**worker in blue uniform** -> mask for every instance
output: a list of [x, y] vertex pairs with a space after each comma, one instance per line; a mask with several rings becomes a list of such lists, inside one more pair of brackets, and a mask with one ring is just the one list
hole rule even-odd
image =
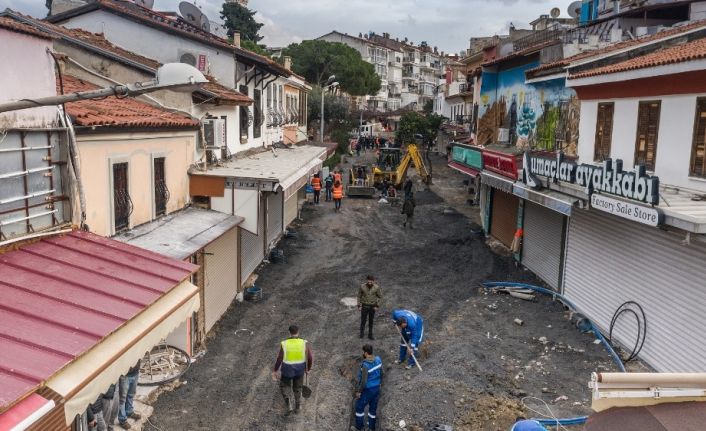
[[522, 418], [518, 418], [516, 422], [511, 429], [511, 431], [547, 431], [545, 427], [535, 420], [530, 420]]
[[358, 384], [356, 389], [355, 422], [354, 430], [359, 431], [364, 429], [365, 409], [367, 405], [368, 408], [368, 430], [372, 431], [376, 429], [376, 413], [383, 373], [381, 357], [373, 355], [373, 347], [369, 344], [363, 345], [363, 360], [358, 375]]
[[423, 338], [424, 330], [422, 317], [415, 313], [408, 310], [401, 309], [397, 310], [393, 310], [392, 315], [393, 320], [400, 330], [402, 337], [399, 353], [399, 359], [394, 363], [398, 364], [403, 363], [406, 357], [408, 362], [405, 368], [408, 369], [415, 367], [415, 362], [414, 357], [418, 357], [419, 352], [418, 350]]

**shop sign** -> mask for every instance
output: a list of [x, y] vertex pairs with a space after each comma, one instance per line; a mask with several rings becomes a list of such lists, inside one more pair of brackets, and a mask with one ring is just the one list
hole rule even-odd
[[593, 194], [591, 197], [591, 207], [598, 210], [602, 211], [636, 222], [652, 226], [658, 226], [663, 223], [663, 212], [657, 208], [643, 206], [628, 202], [621, 201], [601, 194]]
[[269, 181], [264, 181], [264, 182], [253, 179], [227, 178], [226, 181], [226, 188], [230, 189], [245, 190], [273, 191], [274, 191], [274, 184]]
[[549, 182], [576, 184], [584, 188], [588, 195], [598, 192], [608, 193], [628, 199], [655, 205], [659, 203], [659, 180], [657, 176], [646, 175], [644, 165], [638, 165], [631, 171], [623, 171], [623, 162], [619, 159], [615, 160], [607, 159], [601, 165], [581, 164], [564, 160], [562, 153], [557, 153], [556, 158], [535, 157], [526, 152], [523, 158], [522, 181], [529, 186], [535, 188], [541, 188], [545, 186], [537, 176], [546, 177]]
[[453, 161], [475, 169], [482, 170], [483, 168], [483, 159], [482, 154], [480, 150], [459, 145], [454, 145], [452, 151], [452, 159]]
[[483, 168], [509, 178], [516, 180], [518, 167], [517, 159], [515, 155], [485, 150], [482, 153]]

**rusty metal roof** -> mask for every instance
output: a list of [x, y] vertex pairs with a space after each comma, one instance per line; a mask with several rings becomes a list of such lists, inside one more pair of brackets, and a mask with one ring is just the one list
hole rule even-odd
[[50, 377], [84, 353], [188, 277], [197, 267], [189, 263], [172, 259], [116, 241], [85, 232], [76, 231], [62, 236], [55, 236], [0, 254], [0, 319], [3, 323], [0, 327], [0, 413], [31, 393]]
[[617, 430], [626, 431], [703, 431], [706, 423], [706, 402], [685, 402], [681, 403], [671, 403], [640, 407], [626, 407], [612, 408], [590, 416], [585, 427], [587, 431], [613, 431]]

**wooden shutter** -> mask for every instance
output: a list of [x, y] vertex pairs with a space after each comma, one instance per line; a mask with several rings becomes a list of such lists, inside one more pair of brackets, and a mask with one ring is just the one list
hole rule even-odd
[[600, 162], [611, 156], [612, 131], [614, 111], [614, 103], [610, 102], [611, 103], [599, 103], [598, 106], [594, 150], [594, 161]]
[[691, 158], [690, 175], [695, 176], [706, 177], [706, 97], [697, 98], [695, 122], [694, 125], [694, 133], [692, 143], [692, 151]]
[[654, 171], [655, 166], [659, 124], [661, 101], [644, 101], [639, 103], [637, 134], [635, 156], [635, 165], [644, 164], [647, 170]]

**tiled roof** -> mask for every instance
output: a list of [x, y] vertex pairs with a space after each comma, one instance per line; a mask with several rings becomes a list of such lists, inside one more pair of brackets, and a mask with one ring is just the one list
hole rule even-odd
[[[129, 97], [119, 99], [113, 96], [103, 99], [87, 100], [67, 103], [65, 108], [77, 126], [107, 126], [123, 128], [147, 127], [162, 128], [195, 128], [199, 126], [199, 122], [185, 115], [160, 109]], [[99, 88], [74, 76], [62, 75], [65, 94], [82, 91], [87, 91]], [[60, 82], [57, 78], [57, 87]]]
[[503, 57], [497, 58], [493, 60], [483, 63], [482, 66], [486, 67], [498, 64], [508, 60], [534, 53], [541, 50], [541, 49], [561, 43], [557, 38], [556, 40], [551, 40], [514, 52]]
[[563, 59], [541, 65], [526, 72], [529, 76], [541, 71], [567, 66], [577, 61], [609, 53], [663, 39], [679, 35], [699, 28], [706, 27], [706, 20], [701, 20], [682, 26], [669, 28], [655, 34], [646, 36], [631, 40], [616, 43], [597, 50], [585, 51]]
[[53, 39], [54, 37], [42, 31], [35, 29], [28, 25], [21, 23], [9, 18], [5, 17], [0, 17], [0, 27], [12, 31], [17, 32], [36, 37], [46, 39]]
[[204, 90], [214, 94], [219, 101], [230, 102], [238, 104], [250, 104], [254, 102], [253, 99], [237, 91], [224, 86], [215, 82], [213, 78], [209, 77], [208, 78], [210, 82], [205, 84], [201, 88]]
[[671, 47], [669, 47], [624, 61], [617, 63], [583, 71], [574, 75], [570, 75], [569, 79], [574, 79], [641, 69], [689, 61], [706, 58], [706, 38], [702, 38], [694, 41]]

